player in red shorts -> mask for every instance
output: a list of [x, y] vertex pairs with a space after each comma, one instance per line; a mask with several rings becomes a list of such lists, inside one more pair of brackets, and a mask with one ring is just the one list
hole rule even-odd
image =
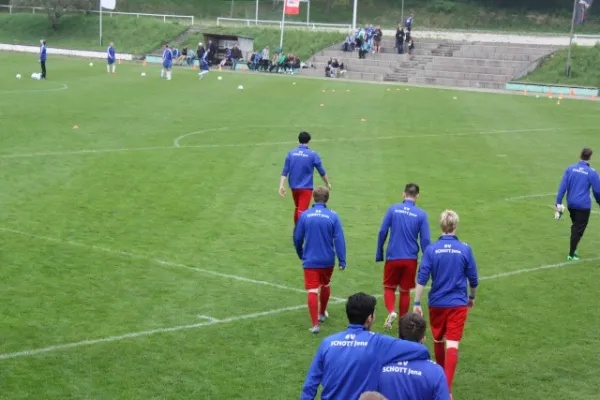
[[417, 260], [419, 252], [419, 237], [421, 253], [430, 245], [430, 230], [426, 213], [415, 205], [419, 195], [419, 186], [410, 182], [405, 188], [403, 195], [404, 201], [389, 208], [384, 218], [379, 232], [376, 256], [376, 263], [384, 260], [384, 245], [390, 230], [390, 238], [387, 248], [383, 282], [384, 290], [384, 302], [388, 312], [384, 325], [385, 330], [390, 331], [393, 323], [398, 316], [395, 307], [396, 288], [400, 287], [399, 312], [401, 317], [409, 311], [410, 303], [410, 291], [415, 288], [415, 280], [417, 269]]
[[336, 213], [327, 208], [326, 204], [329, 198], [329, 189], [324, 187], [317, 187], [313, 193], [314, 201], [313, 207], [306, 211], [300, 216], [294, 232], [294, 243], [298, 256], [302, 261], [304, 271], [305, 287], [308, 293], [308, 308], [310, 313], [312, 324], [311, 332], [317, 334], [320, 328], [319, 323], [324, 321], [328, 318], [327, 307], [331, 291], [330, 282], [334, 267], [336, 252], [339, 262], [340, 271], [346, 269], [346, 254], [344, 234], [340, 220]]
[[294, 222], [296, 224], [300, 215], [309, 208], [313, 187], [313, 179], [314, 169], [317, 169], [327, 187], [331, 190], [331, 185], [322, 164], [319, 154], [308, 147], [311, 137], [308, 132], [301, 132], [298, 138], [299, 142], [299, 146], [295, 149], [288, 152], [282, 172], [280, 181], [279, 194], [283, 197], [286, 195], [285, 184], [286, 179], [288, 178], [295, 205]]
[[[441, 214], [440, 225], [443, 235], [426, 249], [423, 256], [418, 274], [414, 305], [414, 311], [422, 315], [421, 300], [425, 286], [432, 276], [432, 283], [428, 298], [430, 325], [434, 342], [434, 352], [437, 363], [444, 368], [450, 392], [458, 360], [458, 349], [463, 333], [468, 311], [473, 308], [478, 284], [478, 275], [476, 265], [471, 248], [456, 237], [459, 217], [454, 211], [446, 210]], [[467, 280], [470, 290], [467, 296]]]

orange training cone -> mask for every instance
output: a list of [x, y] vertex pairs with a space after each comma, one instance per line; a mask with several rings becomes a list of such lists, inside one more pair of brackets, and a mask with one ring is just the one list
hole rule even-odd
[[553, 95], [552, 97], [552, 91], [553, 90], [549, 89], [548, 94], [548, 98], [552, 99]]
[[197, 65], [193, 64], [193, 70], [196, 70], [196, 66]]
[[592, 95], [591, 98], [592, 101], [595, 101], [596, 97], [595, 95]]

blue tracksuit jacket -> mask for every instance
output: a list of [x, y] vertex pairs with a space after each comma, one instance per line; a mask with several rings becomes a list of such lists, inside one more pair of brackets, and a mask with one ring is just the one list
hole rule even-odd
[[586, 161], [580, 161], [579, 163], [569, 166], [565, 171], [559, 187], [555, 204], [561, 204], [566, 192], [567, 198], [567, 204], [568, 208], [577, 209], [591, 209], [590, 187], [591, 188], [596, 201], [600, 206], [600, 179], [597, 171], [591, 167]]
[[449, 400], [450, 396], [446, 378], [443, 368], [436, 363], [430, 360], [419, 360], [415, 361], [400, 361], [387, 364], [382, 369], [380, 376], [378, 392], [385, 396], [389, 400]]
[[292, 150], [287, 154], [281, 176], [282, 175], [288, 177], [289, 185], [292, 190], [297, 189], [313, 189], [313, 180], [314, 168], [318, 171], [321, 176], [325, 176], [326, 172], [322, 165], [320, 157], [318, 153], [312, 150], [306, 145], [299, 145], [296, 149]]

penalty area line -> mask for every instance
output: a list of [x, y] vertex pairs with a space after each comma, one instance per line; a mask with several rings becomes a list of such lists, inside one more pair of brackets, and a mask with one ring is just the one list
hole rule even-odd
[[[202, 323], [183, 325], [129, 333], [120, 335], [81, 341], [16, 352], [0, 354], [0, 360], [31, 356], [61, 350], [103, 343], [113, 342], [158, 334], [194, 329], [220, 324], [224, 324], [263, 317], [306, 308], [306, 303], [298, 305], [238, 316], [222, 319], [212, 319]], [[533, 268], [516, 270], [484, 277], [479, 280], [491, 280], [549, 269], [578, 265], [588, 262], [600, 261], [600, 257], [595, 258], [545, 265]], [[340, 304], [346, 301], [342, 299], [337, 299], [332, 297], [330, 302], [333, 304]]]

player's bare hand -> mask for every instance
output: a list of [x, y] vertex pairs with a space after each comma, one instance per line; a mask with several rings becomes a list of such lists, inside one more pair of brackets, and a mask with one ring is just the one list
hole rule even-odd
[[414, 306], [413, 308], [413, 312], [419, 314], [421, 316], [423, 316], [423, 311], [421, 306]]
[[284, 187], [282, 186], [280, 186], [279, 191], [279, 193], [281, 197], [285, 197], [286, 193], [286, 191]]
[[327, 185], [329, 190], [331, 191], [332, 190], [332, 186], [331, 183], [328, 183]]
[[346, 266], [339, 266], [339, 269], [342, 271], [346, 269]]
[[467, 308], [470, 312], [471, 308], [472, 310], [474, 306], [474, 301], [473, 299], [469, 299], [468, 301]]

